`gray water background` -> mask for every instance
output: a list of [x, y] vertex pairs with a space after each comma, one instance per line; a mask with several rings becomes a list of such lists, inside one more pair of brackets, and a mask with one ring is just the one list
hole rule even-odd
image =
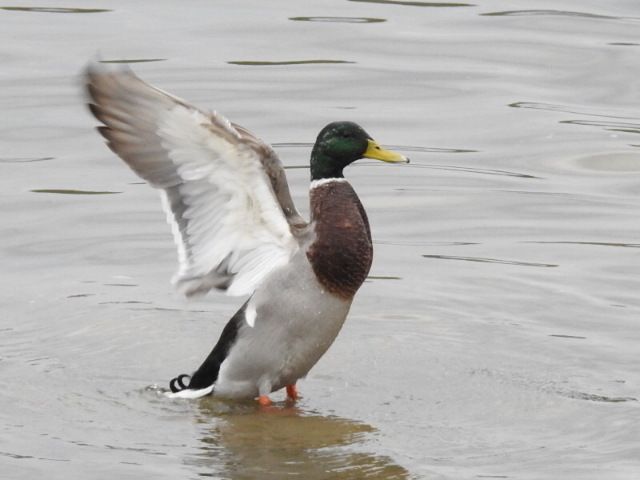
[[[640, 199], [640, 5], [637, 1], [545, 0], [471, 0], [467, 3], [376, 1], [95, 1], [89, 2], [5, 2], [0, 7], [0, 470], [2, 479], [171, 478], [217, 478], [640, 479]], [[128, 62], [143, 79], [205, 108], [215, 109], [274, 144], [284, 161], [297, 205], [307, 213], [308, 154], [321, 126], [338, 118], [358, 121], [379, 141], [412, 157], [410, 166], [390, 166], [364, 160], [346, 171], [369, 213], [375, 244], [374, 266], [336, 343], [299, 386], [303, 397], [296, 407], [265, 415], [250, 403], [168, 401], [159, 394], [174, 375], [195, 369], [242, 300], [215, 295], [190, 303], [173, 291], [168, 281], [176, 267], [175, 249], [156, 195], [104, 147], [84, 106], [79, 81], [83, 67], [98, 54], [103, 61]]]

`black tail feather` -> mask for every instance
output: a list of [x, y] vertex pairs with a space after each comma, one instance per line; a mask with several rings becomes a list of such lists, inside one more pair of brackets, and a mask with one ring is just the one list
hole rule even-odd
[[[220, 337], [214, 348], [201, 365], [191, 376], [184, 374], [178, 376], [171, 380], [170, 384], [170, 388], [173, 393], [186, 389], [199, 389], [206, 388], [214, 384], [217, 380], [221, 364], [227, 357], [230, 349], [235, 342], [241, 325], [245, 320], [245, 312], [248, 300], [233, 317], [229, 321], [224, 328]], [[189, 384], [186, 386], [182, 380], [189, 377]]]

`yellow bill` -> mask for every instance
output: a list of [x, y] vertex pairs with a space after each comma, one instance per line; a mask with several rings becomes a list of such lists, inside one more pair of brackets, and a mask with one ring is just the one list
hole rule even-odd
[[373, 140], [369, 139], [368, 142], [368, 147], [362, 157], [379, 160], [386, 162], [393, 163], [409, 163], [409, 159], [405, 156], [396, 152], [388, 150], [383, 149], [378, 143]]

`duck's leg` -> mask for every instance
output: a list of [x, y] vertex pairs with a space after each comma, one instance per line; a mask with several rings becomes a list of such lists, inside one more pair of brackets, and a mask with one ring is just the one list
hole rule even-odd
[[258, 402], [261, 407], [269, 407], [272, 403], [268, 395], [272, 390], [272, 384], [270, 380], [265, 375], [260, 379], [258, 387]]
[[291, 401], [296, 401], [298, 398], [298, 394], [296, 384], [294, 383], [295, 384], [286, 385], [286, 387], [287, 399]]

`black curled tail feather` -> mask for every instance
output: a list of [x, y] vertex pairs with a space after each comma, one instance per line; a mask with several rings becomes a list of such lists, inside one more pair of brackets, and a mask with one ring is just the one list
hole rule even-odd
[[188, 388], [188, 386], [184, 384], [183, 379], [187, 378], [191, 379], [191, 376], [186, 374], [181, 374], [171, 380], [169, 385], [172, 393], [176, 393], [180, 391], [184, 390]]
[[[183, 373], [170, 381], [170, 389], [174, 393], [187, 389], [199, 389], [206, 388], [214, 384], [217, 380], [221, 364], [226, 358], [232, 346], [236, 342], [239, 328], [245, 320], [245, 312], [249, 299], [229, 321], [224, 328], [218, 341], [211, 352], [197, 370], [190, 376]], [[185, 386], [184, 379], [189, 378], [189, 384]]]

